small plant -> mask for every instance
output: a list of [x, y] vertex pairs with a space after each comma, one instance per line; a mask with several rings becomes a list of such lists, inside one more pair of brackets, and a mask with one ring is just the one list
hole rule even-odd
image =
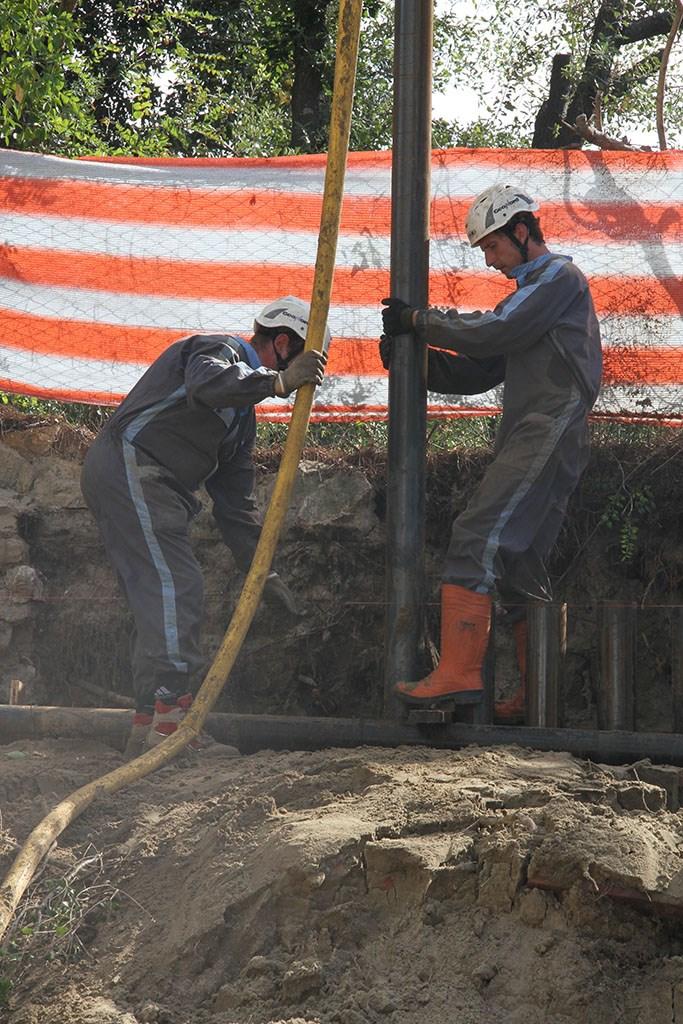
[[0, 1008], [8, 1005], [13, 983], [10, 979], [0, 975]]
[[640, 532], [649, 515], [654, 511], [655, 503], [653, 493], [646, 484], [632, 491], [620, 490], [609, 497], [605, 510], [602, 516], [602, 522], [607, 526], [617, 530], [619, 544], [620, 560], [623, 563], [631, 562], [636, 552]]
[[0, 406], [4, 407], [5, 413], [15, 411], [21, 418], [25, 418], [30, 422], [44, 420], [49, 421], [62, 420], [74, 426], [83, 426], [96, 431], [102, 426], [112, 411], [110, 408], [102, 406], [60, 401], [8, 393], [0, 391]]
[[47, 867], [28, 890], [0, 947], [0, 1006], [8, 1003], [12, 989], [18, 980], [35, 965], [41, 966], [47, 962], [75, 962], [86, 954], [86, 944], [93, 931], [96, 919], [104, 913], [108, 914], [118, 909], [122, 892], [105, 877], [102, 856], [91, 844], [75, 865], [65, 873], [49, 872], [49, 861]]

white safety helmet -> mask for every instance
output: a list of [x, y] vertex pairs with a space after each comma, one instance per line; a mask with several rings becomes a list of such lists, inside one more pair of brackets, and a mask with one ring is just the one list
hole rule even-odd
[[[289, 328], [306, 341], [310, 312], [310, 305], [304, 301], [294, 296], [285, 296], [270, 303], [264, 307], [256, 317], [254, 323], [254, 333], [260, 328]], [[331, 336], [329, 328], [326, 323], [323, 344], [323, 351], [327, 352], [331, 340]]]
[[466, 220], [466, 231], [470, 244], [473, 248], [487, 235], [502, 228], [519, 212], [533, 212], [539, 209], [537, 202], [517, 187], [508, 185], [496, 185], [487, 189], [477, 196], [469, 209]]

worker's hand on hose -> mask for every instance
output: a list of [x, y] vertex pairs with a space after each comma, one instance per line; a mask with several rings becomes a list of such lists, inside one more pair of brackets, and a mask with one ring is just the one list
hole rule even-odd
[[387, 370], [389, 369], [391, 360], [393, 339], [390, 335], [383, 334], [380, 338], [379, 343], [379, 354], [383, 367]]
[[389, 297], [382, 300], [382, 305], [386, 307], [382, 311], [383, 333], [390, 336], [411, 332], [413, 328], [413, 315], [415, 310], [402, 300], [397, 298]]
[[286, 397], [304, 384], [319, 385], [323, 380], [327, 358], [325, 353], [313, 349], [303, 352], [294, 358], [289, 366], [278, 374], [275, 385], [274, 394], [280, 397]]
[[264, 586], [263, 595], [265, 600], [270, 606], [278, 608], [285, 611], [294, 616], [300, 616], [302, 613], [298, 606], [293, 593], [286, 585], [278, 574], [274, 571], [269, 573]]

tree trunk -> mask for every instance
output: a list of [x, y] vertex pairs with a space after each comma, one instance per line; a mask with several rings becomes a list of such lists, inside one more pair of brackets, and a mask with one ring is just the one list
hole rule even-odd
[[328, 106], [324, 92], [325, 69], [323, 55], [327, 40], [326, 13], [331, 0], [295, 0], [293, 6], [295, 21], [295, 31], [293, 51], [293, 81], [291, 103], [292, 124], [291, 129], [291, 142], [293, 147], [307, 153], [325, 151], [327, 144], [328, 120]]
[[571, 90], [571, 84], [567, 78], [565, 73], [571, 59], [570, 54], [556, 54], [553, 59], [548, 99], [543, 102], [536, 117], [532, 144], [532, 148], [546, 149], [555, 148], [559, 145], [557, 133], [562, 120], [565, 116]]
[[[584, 140], [571, 128], [580, 117], [592, 118], [597, 95], [616, 89], [612, 76], [615, 57], [620, 49], [634, 42], [653, 38], [670, 30], [674, 15], [662, 11], [626, 22], [622, 0], [602, 0], [595, 21], [592, 35], [581, 76], [573, 86], [566, 79], [565, 72], [571, 58], [565, 54], [557, 54], [553, 61], [548, 98], [541, 106], [536, 119], [532, 148], [580, 148]], [[638, 65], [632, 70], [633, 78], [637, 79]]]

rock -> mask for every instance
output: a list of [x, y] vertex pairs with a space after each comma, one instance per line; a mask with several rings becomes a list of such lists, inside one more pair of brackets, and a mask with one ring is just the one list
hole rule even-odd
[[275, 971], [278, 969], [277, 961], [262, 955], [254, 955], [248, 962], [242, 972], [247, 976], [257, 976]]
[[18, 535], [12, 536], [4, 536], [0, 535], [0, 570], [4, 567], [17, 565], [26, 562], [29, 552], [28, 546]]
[[519, 902], [519, 911], [520, 917], [524, 923], [532, 927], [540, 927], [545, 919], [547, 908], [547, 899], [546, 894], [539, 890], [535, 889], [531, 890], [526, 890], [520, 893]]
[[33, 600], [43, 600], [44, 590], [43, 584], [35, 569], [29, 565], [20, 565], [11, 569], [5, 576], [5, 586], [10, 600], [21, 603]]
[[666, 806], [669, 811], [677, 811], [679, 807], [679, 788], [681, 784], [681, 769], [675, 766], [665, 765], [654, 765], [648, 760], [636, 763], [630, 767], [630, 772], [635, 779], [645, 784], [649, 784], [654, 787], [660, 787], [666, 792]]
[[283, 998], [290, 1002], [296, 1002], [309, 995], [320, 991], [323, 979], [322, 965], [318, 960], [299, 962], [283, 974], [281, 986]]
[[477, 988], [482, 989], [486, 987], [491, 982], [498, 972], [497, 966], [490, 963], [483, 963], [472, 971], [471, 977]]
[[0, 621], [0, 651], [6, 651], [10, 645], [12, 637], [12, 627], [7, 621]]
[[429, 899], [425, 904], [423, 915], [423, 919], [426, 925], [434, 926], [443, 922], [444, 918], [444, 913], [440, 904]]
[[80, 464], [69, 460], [60, 459], [54, 457], [38, 459], [34, 465], [36, 472], [35, 481], [31, 492], [31, 496], [36, 504], [44, 508], [83, 508], [85, 504], [80, 487], [80, 476], [81, 468]]
[[484, 932], [488, 922], [488, 915], [486, 911], [481, 910], [477, 910], [473, 916], [472, 925], [472, 930], [477, 938], [481, 938]]
[[0, 619], [9, 623], [16, 623], [24, 621], [32, 616], [32, 609], [30, 603], [15, 603], [10, 600], [4, 590], [0, 590]]
[[[343, 473], [321, 463], [303, 461], [300, 465], [289, 511], [285, 523], [286, 527], [296, 526], [308, 530], [320, 528], [339, 527], [350, 529], [365, 536], [377, 528], [379, 521], [375, 512], [375, 495], [373, 487], [361, 470], [346, 466]], [[256, 495], [259, 507], [263, 510], [267, 507], [274, 484], [275, 476], [263, 479], [257, 486]]]
[[171, 1018], [169, 1012], [156, 1002], [148, 1001], [141, 1008], [137, 1013], [137, 1017], [140, 1024], [170, 1024]]
[[659, 812], [667, 807], [667, 793], [662, 787], [642, 782], [633, 781], [633, 782], [623, 782], [616, 784], [615, 789], [618, 803], [624, 810]]
[[395, 1012], [398, 1008], [394, 999], [383, 989], [376, 989], [370, 994], [368, 1002], [369, 1008], [378, 1013], [384, 1015], [389, 1015]]
[[508, 913], [511, 909], [516, 892], [522, 883], [525, 861], [517, 843], [511, 842], [502, 847], [491, 846], [483, 851], [481, 858], [482, 866], [479, 881], [478, 905], [494, 910]]
[[29, 490], [34, 478], [35, 473], [31, 463], [20, 454], [7, 445], [4, 439], [0, 446], [0, 488], [5, 488], [23, 494]]
[[3, 437], [3, 443], [20, 455], [28, 459], [49, 454], [53, 449], [56, 441], [60, 434], [61, 428], [57, 422], [51, 423], [40, 423], [29, 426], [24, 429], [6, 432]]

